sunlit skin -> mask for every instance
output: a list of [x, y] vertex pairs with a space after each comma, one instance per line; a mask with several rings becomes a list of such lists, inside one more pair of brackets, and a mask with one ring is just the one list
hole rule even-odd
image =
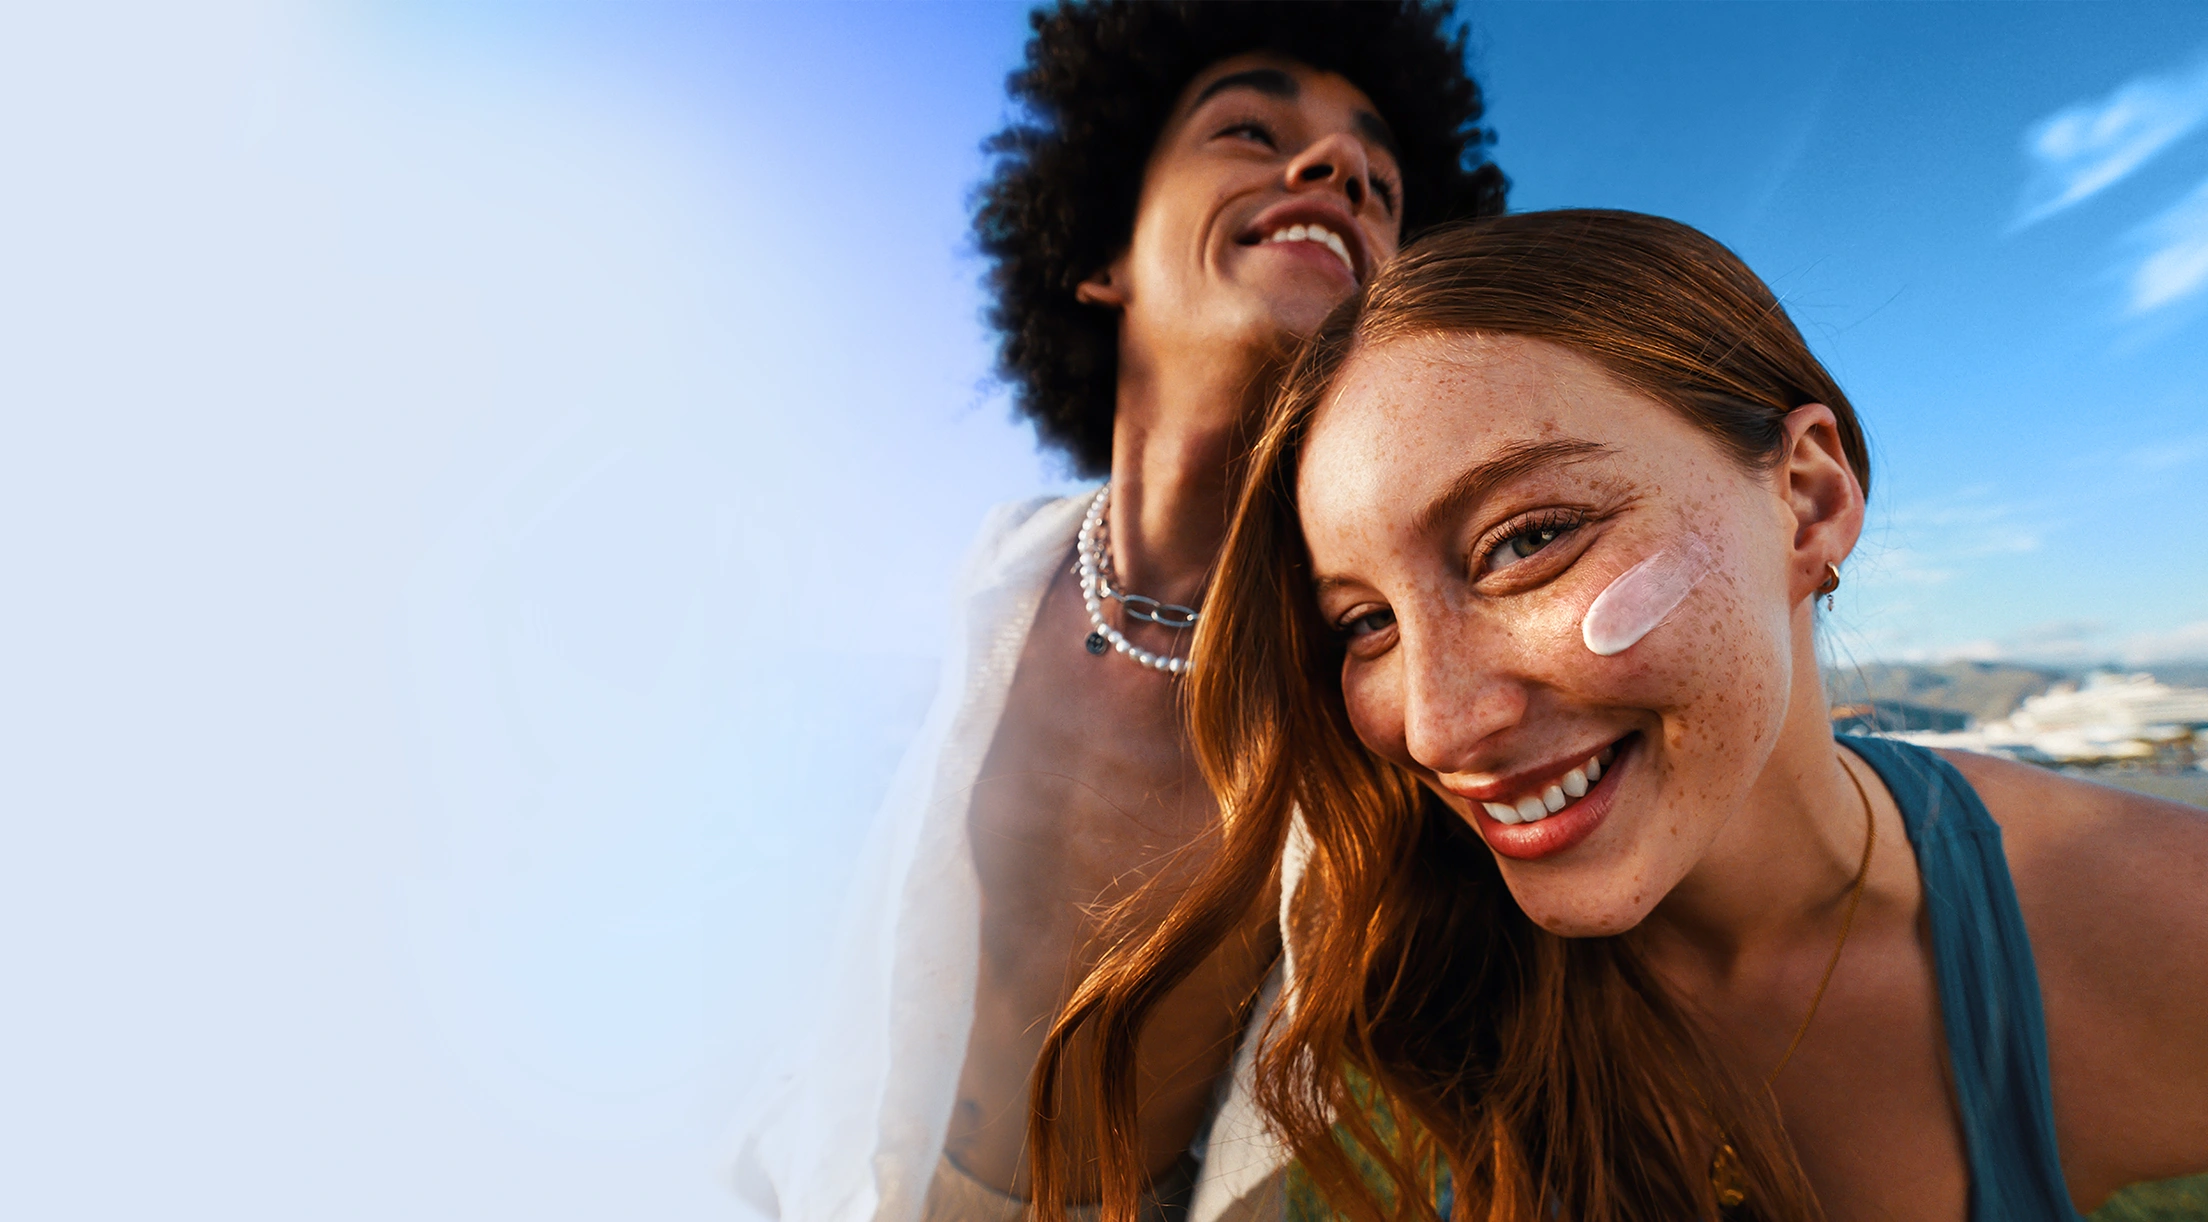
[[[1845, 462], [1829, 408], [1810, 404], [1789, 414], [1778, 462], [1753, 470], [1677, 412], [1618, 383], [1591, 360], [1555, 344], [1521, 338], [1447, 335], [1408, 339], [1353, 355], [1316, 417], [1296, 486], [1323, 618], [1345, 637], [1342, 689], [1357, 735], [1372, 751], [1413, 771], [1488, 840], [1514, 898], [1535, 922], [1562, 936], [1628, 934], [1751, 1082], [1771, 1072], [1806, 1013], [1866, 844], [1865, 812], [1849, 773], [1869, 792], [1877, 840], [1861, 911], [1814, 1026], [1774, 1087], [1796, 1147], [1830, 1217], [1958, 1219], [1967, 1211], [1968, 1176], [1952, 1104], [1919, 879], [1898, 810], [1871, 769], [1833, 743], [1819, 679], [1813, 601], [1828, 562], [1844, 565], [1863, 525], [1863, 492]], [[1987, 758], [1953, 756], [2000, 825], [2043, 982], [2063, 1167], [2081, 1211], [2128, 1182], [2208, 1170], [2208, 823], [2198, 812]], [[1580, 638], [1585, 609], [1618, 574], [1691, 533], [1710, 549], [1712, 570], [1673, 613], [1631, 648], [1600, 658]], [[1517, 800], [1605, 747], [1616, 761], [1580, 803], [1532, 825], [1499, 823], [1482, 804]]]
[[[1118, 406], [1114, 421], [1112, 534], [1131, 554], [1114, 556], [1129, 586], [1177, 601], [1191, 601], [1216, 554], [1226, 521], [1226, 466], [1246, 442], [1239, 432], [1270, 386], [1266, 374], [1376, 267], [1394, 255], [1400, 228], [1400, 176], [1370, 100], [1345, 79], [1269, 54], [1233, 56], [1203, 72], [1186, 88], [1146, 170], [1132, 237], [1126, 251], [1076, 289], [1080, 300], [1120, 315]], [[1266, 244], [1262, 229], [1314, 219], [1340, 232], [1352, 255], [1354, 275], [1334, 255], [1311, 243]]]
[[[1396, 247], [1399, 179], [1373, 104], [1345, 80], [1271, 55], [1243, 55], [1212, 65], [1186, 88], [1148, 163], [1129, 248], [1078, 288], [1079, 299], [1121, 318], [1110, 532], [1114, 564], [1126, 588], [1171, 601], [1195, 604], [1227, 524], [1229, 469], [1283, 356]], [[1038, 610], [968, 813], [982, 898], [981, 954], [975, 1016], [945, 1145], [951, 1159], [981, 1182], [1025, 1196], [1029, 1077], [1049, 1025], [1100, 951], [1095, 913], [1150, 878], [1165, 859], [1213, 827], [1217, 812], [1183, 738], [1177, 681], [1115, 656], [1093, 657], [1082, 648], [1089, 626], [1069, 554]], [[1154, 1175], [1179, 1160], [1212, 1107], [1216, 1082], [1240, 1034], [1241, 1004], [1263, 979], [1278, 939], [1263, 911], [1156, 1011], [1137, 1066], [1144, 1162]], [[1252, 242], [1277, 226], [1314, 220], [1341, 234], [1351, 266], [1320, 245]], [[1148, 650], [1186, 652], [1185, 637], [1131, 622], [1127, 635]], [[1073, 1199], [1095, 1199], [1096, 1185], [1077, 1176]], [[1062, 1113], [1076, 1127], [1086, 1112], [1074, 1105]]]

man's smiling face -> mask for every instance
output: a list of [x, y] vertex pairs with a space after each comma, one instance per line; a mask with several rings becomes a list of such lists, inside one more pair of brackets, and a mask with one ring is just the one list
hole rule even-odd
[[1183, 92], [1150, 157], [1129, 248], [1081, 290], [1085, 299], [1122, 307], [1124, 333], [1140, 337], [1149, 350], [1192, 342], [1272, 345], [1313, 332], [1326, 315], [1396, 251], [1400, 228], [1400, 180], [1388, 130], [1368, 98], [1346, 79], [1277, 55], [1256, 53], [1228, 58], [1200, 73]]

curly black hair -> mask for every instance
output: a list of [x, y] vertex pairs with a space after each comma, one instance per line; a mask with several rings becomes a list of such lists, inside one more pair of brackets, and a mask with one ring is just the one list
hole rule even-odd
[[1043, 443], [1063, 451], [1079, 475], [1107, 471], [1116, 398], [1117, 317], [1076, 301], [1074, 288], [1116, 257], [1131, 237], [1145, 165], [1181, 91], [1202, 69], [1236, 54], [1267, 50], [1346, 78], [1369, 96], [1393, 131], [1403, 180], [1403, 241], [1444, 220], [1501, 213], [1508, 182], [1482, 151], [1493, 135], [1477, 125], [1483, 111], [1480, 91], [1465, 69], [1465, 31], [1450, 0], [1063, 0], [1032, 12], [1024, 66], [1008, 78], [1007, 91], [1027, 112], [983, 146], [995, 158], [992, 176], [977, 190], [975, 228], [979, 249], [990, 260], [988, 321], [1001, 333], [998, 368]]

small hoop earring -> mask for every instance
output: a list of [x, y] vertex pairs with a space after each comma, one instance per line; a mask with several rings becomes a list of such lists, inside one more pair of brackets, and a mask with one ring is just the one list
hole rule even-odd
[[1814, 592], [1824, 596], [1828, 612], [1832, 610], [1834, 605], [1834, 595], [1841, 583], [1841, 575], [1837, 566], [1827, 562], [1827, 578]]

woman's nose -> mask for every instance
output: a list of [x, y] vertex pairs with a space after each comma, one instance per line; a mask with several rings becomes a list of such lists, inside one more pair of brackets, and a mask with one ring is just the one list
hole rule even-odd
[[1340, 190], [1348, 202], [1352, 216], [1359, 212], [1370, 194], [1369, 161], [1361, 142], [1348, 133], [1334, 133], [1313, 142], [1294, 157], [1287, 166], [1287, 180], [1290, 191], [1333, 188]]
[[1481, 747], [1524, 719], [1528, 703], [1526, 686], [1495, 666], [1481, 664], [1478, 653], [1436, 642], [1422, 649], [1404, 641], [1403, 724], [1406, 751], [1417, 765], [1440, 774], [1482, 770]]

